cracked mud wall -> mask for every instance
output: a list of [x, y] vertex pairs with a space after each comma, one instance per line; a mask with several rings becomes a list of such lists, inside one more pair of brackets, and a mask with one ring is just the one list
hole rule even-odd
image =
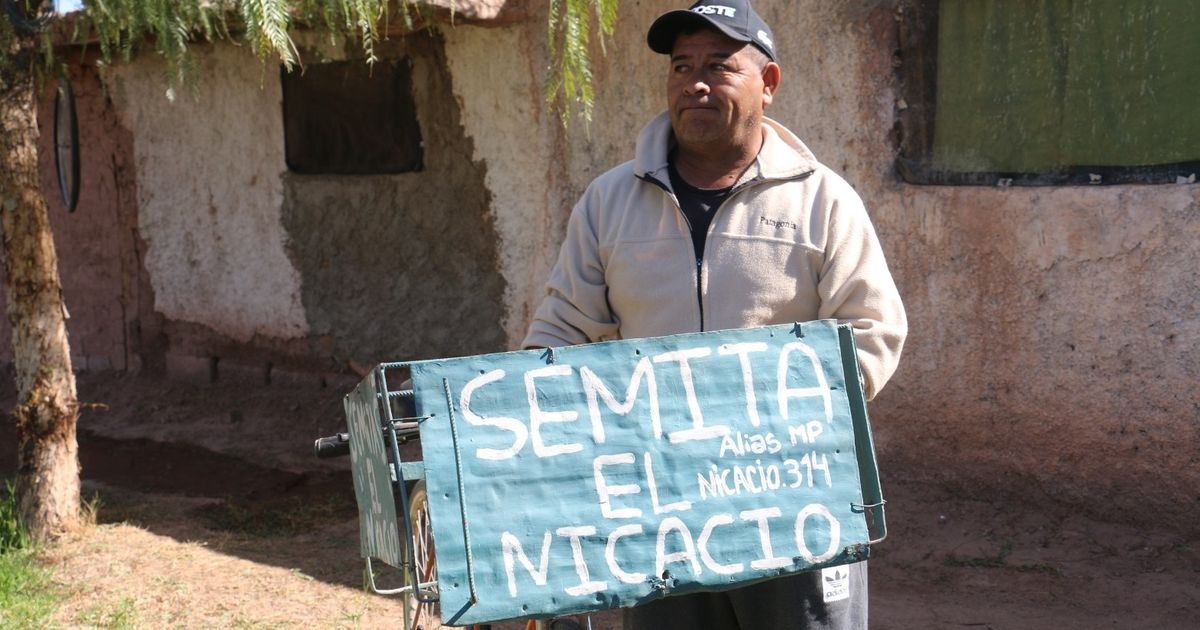
[[337, 357], [366, 365], [386, 361], [424, 359], [506, 350], [503, 325], [505, 280], [497, 268], [498, 242], [484, 164], [475, 159], [471, 141], [464, 134], [440, 35], [426, 31], [403, 38], [393, 38], [376, 46], [382, 59], [410, 59], [413, 72], [413, 94], [424, 147], [424, 170], [396, 175], [345, 176], [285, 174], [283, 224], [290, 238], [289, 251], [302, 279], [304, 311], [312, 334], [331, 338]]
[[169, 370], [215, 374], [215, 360], [231, 358], [245, 369], [268, 371], [253, 378], [268, 378], [272, 362], [302, 369], [345, 371], [350, 365], [489, 352], [503, 349], [503, 279], [496, 270], [496, 240], [482, 165], [473, 160], [470, 140], [463, 135], [439, 39], [426, 33], [388, 40], [376, 48], [381, 57], [413, 60], [413, 94], [425, 147], [424, 171], [399, 175], [332, 176], [291, 174], [285, 164], [280, 74], [237, 47], [217, 44], [200, 51], [195, 94], [182, 90], [172, 103], [163, 96], [162, 63], [149, 56], [115, 68], [108, 82], [125, 124], [133, 131], [138, 178], [138, 228], [146, 243], [145, 264], [153, 288], [154, 308], [167, 322]]
[[471, 138], [472, 159], [482, 164], [485, 172], [483, 185], [492, 199], [498, 267], [505, 281], [501, 320], [507, 348], [518, 348], [542, 290], [540, 278], [546, 277], [556, 252], [556, 213], [551, 206], [556, 167], [553, 114], [543, 104], [539, 69], [532, 51], [541, 43], [525, 28], [488, 28], [476, 26], [439, 27], [445, 42], [446, 61], [465, 133]]
[[286, 237], [279, 217], [284, 194], [280, 173], [285, 170], [278, 82], [244, 50], [226, 45], [202, 48], [196, 57], [198, 82], [193, 93], [184, 87], [173, 101], [164, 98], [164, 64], [156, 56], [146, 55], [112, 69], [109, 87], [127, 128], [133, 132], [135, 162], [138, 175], [138, 227], [146, 243], [145, 265], [154, 288], [155, 309], [167, 319], [200, 324], [243, 343], [257, 336], [290, 339], [309, 333], [301, 303], [300, 277], [286, 257]]
[[897, 239], [893, 261], [914, 324], [903, 370], [881, 413], [890, 419], [880, 427], [881, 439], [917, 476], [955, 480], [963, 489], [980, 480], [997, 492], [1011, 492], [1078, 505], [1092, 514], [1120, 515], [1192, 528], [1200, 472], [1200, 401], [1197, 397], [1200, 276], [1194, 263], [1200, 253], [1200, 197], [1194, 185], [1092, 190], [910, 190], [891, 195], [887, 207]]

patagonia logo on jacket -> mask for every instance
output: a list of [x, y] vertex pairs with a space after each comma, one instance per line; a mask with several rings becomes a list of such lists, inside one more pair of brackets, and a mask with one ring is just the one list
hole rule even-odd
[[793, 230], [799, 229], [796, 223], [791, 221], [771, 219], [760, 215], [760, 224], [765, 224], [772, 227], [779, 228], [787, 228]]

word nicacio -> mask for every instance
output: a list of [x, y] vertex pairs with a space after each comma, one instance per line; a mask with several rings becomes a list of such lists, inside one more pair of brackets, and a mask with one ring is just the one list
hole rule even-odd
[[[697, 578], [707, 570], [730, 577], [745, 572], [748, 566], [740, 559], [719, 560], [712, 555], [709, 544], [718, 528], [726, 529], [748, 524], [758, 531], [762, 553], [749, 562], [749, 568], [760, 571], [786, 568], [797, 564], [800, 559], [810, 564], [826, 561], [834, 557], [840, 546], [840, 524], [825, 505], [813, 503], [800, 508], [794, 517], [794, 546], [796, 557], [776, 555], [769, 522], [784, 516], [781, 508], [772, 507], [741, 511], [736, 518], [730, 513], [718, 513], [708, 518], [696, 538], [681, 517], [668, 517], [661, 520], [654, 535], [654, 567], [631, 567], [622, 565], [622, 552], [617, 548], [629, 539], [645, 538], [646, 532], [640, 523], [617, 526], [600, 539], [604, 541], [603, 557], [607, 570], [618, 581], [629, 584], [645, 584], [653, 577], [669, 575], [668, 566], [681, 562]], [[517, 597], [520, 580], [515, 569], [518, 561], [534, 585], [545, 586], [548, 580], [550, 552], [554, 536], [547, 530], [542, 538], [536, 566], [525, 550], [522, 541], [509, 531], [501, 535], [503, 559], [510, 597]], [[595, 540], [598, 532], [595, 526], [558, 527], [553, 534], [568, 541], [578, 583], [564, 588], [565, 594], [581, 597], [609, 590], [609, 581], [592, 578], [592, 569], [584, 557], [582, 540], [587, 538]], [[828, 527], [828, 546], [816, 553], [808, 549], [805, 532], [811, 519]], [[651, 569], [655, 572], [649, 576], [640, 570]]]
[[[470, 450], [463, 453], [485, 467], [553, 459], [557, 470], [578, 471], [579, 488], [590, 488], [592, 501], [573, 510], [570, 523], [538, 523], [533, 531], [502, 531], [488, 543], [500, 553], [509, 595], [516, 598], [523, 590], [553, 587], [569, 596], [584, 598], [627, 584], [653, 585], [672, 575], [698, 582], [703, 575], [731, 576], [727, 582], [829, 561], [843, 551], [841, 522], [821, 498], [840, 478], [833, 460], [834, 397], [820, 355], [802, 340], [756, 341], [676, 349], [630, 359], [620, 378], [614, 378], [611, 363], [603, 371], [581, 364], [550, 363], [519, 372], [502, 369], [484, 370], [457, 387], [456, 405], [471, 432]], [[716, 382], [735, 396], [711, 396], [704, 388]]]

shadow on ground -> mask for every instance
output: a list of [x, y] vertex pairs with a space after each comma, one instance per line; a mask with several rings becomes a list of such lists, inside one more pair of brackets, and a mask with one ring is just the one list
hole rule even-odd
[[[362, 562], [358, 555], [358, 522], [348, 461], [318, 461], [310, 454], [314, 438], [340, 430], [340, 392], [332, 387], [263, 386], [258, 384], [197, 385], [128, 375], [84, 373], [79, 375], [79, 396], [84, 408], [77, 427], [84, 500], [95, 504], [98, 523], [128, 522], [155, 534], [203, 545], [256, 562], [298, 570], [316, 579], [353, 587], [362, 586]], [[16, 431], [11, 421], [0, 425], [0, 477], [11, 478], [16, 470]], [[16, 402], [10, 379], [0, 387], [0, 404], [9, 411]]]

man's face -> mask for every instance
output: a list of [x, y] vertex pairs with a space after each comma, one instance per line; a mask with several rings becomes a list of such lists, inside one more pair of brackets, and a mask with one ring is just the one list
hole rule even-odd
[[667, 85], [669, 115], [675, 135], [681, 146], [701, 150], [705, 148], [715, 149], [755, 142], [755, 134], [761, 134], [760, 127], [765, 106], [770, 103], [775, 84], [768, 86], [764, 81], [764, 67], [749, 45], [729, 38], [718, 32], [706, 29], [689, 34], [680, 34], [675, 40]]

